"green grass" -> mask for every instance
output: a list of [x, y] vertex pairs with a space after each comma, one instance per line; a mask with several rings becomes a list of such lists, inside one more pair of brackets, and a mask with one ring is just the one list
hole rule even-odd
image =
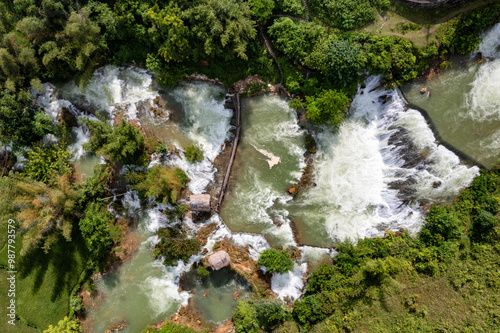
[[[404, 4], [397, 2], [393, 3], [390, 10], [382, 15], [378, 15], [375, 22], [362, 29], [367, 32], [392, 36], [403, 37], [410, 40], [416, 45], [421, 46], [425, 46], [436, 40], [436, 33], [439, 27], [446, 23], [453, 18], [461, 14], [495, 2], [492, 0], [478, 0], [476, 1], [466, 2], [460, 6], [431, 9], [424, 9], [412, 8]], [[402, 23], [407, 23], [410, 22], [422, 25], [422, 29], [415, 31], [410, 31], [404, 34], [400, 32], [397, 26]]]
[[[36, 250], [22, 258], [16, 257], [17, 280], [16, 285], [16, 315], [24, 322], [43, 331], [51, 324], [55, 324], [69, 314], [69, 297], [72, 290], [77, 283], [85, 267], [87, 255], [87, 250], [81, 237], [78, 232], [73, 232], [73, 239], [71, 243], [61, 240], [52, 246], [50, 253], [46, 254], [41, 250]], [[1, 292], [0, 297], [1, 314], [0, 327], [0, 332], [30, 332], [35, 330], [22, 323], [15, 330], [4, 320], [6, 316], [5, 309], [9, 299], [6, 292]], [[5, 246], [0, 252], [0, 280], [1, 291], [7, 290], [6, 280], [7, 274], [6, 264], [7, 252]], [[21, 244], [22, 240], [19, 235], [16, 240], [16, 244]]]

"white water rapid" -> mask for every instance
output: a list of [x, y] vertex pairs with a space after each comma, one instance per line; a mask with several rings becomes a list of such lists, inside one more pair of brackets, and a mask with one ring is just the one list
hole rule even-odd
[[366, 87], [359, 89], [350, 109], [351, 116], [340, 127], [338, 131], [325, 130], [317, 136], [319, 147], [316, 158], [314, 174], [316, 186], [309, 189], [295, 204], [293, 216], [297, 216], [302, 224], [301, 228], [307, 239], [318, 238], [313, 234], [327, 234], [330, 239], [337, 240], [382, 236], [386, 229], [404, 229], [415, 233], [422, 227], [422, 214], [419, 206], [426, 203], [445, 201], [457, 194], [461, 188], [466, 187], [478, 172], [478, 167], [467, 167], [461, 164], [458, 157], [444, 147], [436, 144], [434, 136], [423, 117], [417, 110], [407, 109], [397, 91], [390, 91], [376, 88], [380, 85], [378, 77], [370, 77], [366, 83]]

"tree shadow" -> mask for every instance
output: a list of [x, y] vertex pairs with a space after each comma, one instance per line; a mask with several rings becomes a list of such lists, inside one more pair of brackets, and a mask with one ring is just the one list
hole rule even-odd
[[[43, 250], [38, 248], [31, 251], [19, 259], [18, 272], [20, 279], [27, 279], [29, 276], [34, 275], [31, 291], [32, 295], [38, 293], [44, 283], [52, 283], [52, 291], [50, 297], [51, 302], [55, 301], [65, 292], [69, 293], [77, 282], [82, 271], [85, 267], [88, 256], [88, 252], [83, 239], [77, 227], [73, 227], [72, 240], [69, 242], [61, 237], [57, 242], [52, 245], [50, 252], [46, 254]], [[46, 280], [51, 278], [51, 282]]]

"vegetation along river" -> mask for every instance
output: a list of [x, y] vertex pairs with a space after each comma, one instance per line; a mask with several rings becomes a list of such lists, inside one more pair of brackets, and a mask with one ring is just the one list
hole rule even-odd
[[[247, 246], [251, 257], [257, 259], [260, 252], [269, 247], [284, 248], [297, 247], [300, 253], [291, 271], [284, 274], [274, 273], [270, 287], [281, 299], [294, 300], [302, 295], [307, 263], [318, 263], [336, 254], [332, 247], [339, 240], [382, 236], [387, 229], [418, 232], [422, 225], [426, 204], [449, 201], [479, 173], [479, 167], [464, 164], [455, 153], [437, 142], [436, 137], [421, 113], [409, 107], [399, 91], [380, 88], [380, 77], [370, 76], [358, 90], [349, 110], [350, 117], [336, 130], [315, 126], [311, 131], [318, 146], [312, 164], [312, 183], [292, 199], [286, 189], [298, 182], [307, 164], [304, 159], [306, 132], [297, 122], [297, 115], [285, 98], [273, 94], [242, 99], [242, 136], [228, 192], [220, 215], [214, 214], [205, 221], [193, 221], [188, 214], [183, 220], [160, 213], [168, 206], [151, 202], [142, 209], [135, 191], [125, 188], [126, 194], [112, 199], [126, 207], [116, 215], [137, 219], [137, 228], [133, 231], [142, 243], [130, 260], [114, 271], [97, 280], [96, 287], [105, 296], [98, 308], [89, 311], [94, 332], [103, 332], [109, 324], [126, 320], [128, 325], [123, 332], [136, 332], [174, 313], [190, 300], [205, 321], [219, 324], [231, 316], [235, 301], [232, 295], [238, 291], [244, 298], [248, 293], [248, 285], [234, 276], [214, 276], [204, 284], [194, 281], [192, 290], [179, 290], [179, 279], [193, 264], [212, 252], [214, 242], [228, 237], [237, 244]], [[179, 153], [164, 161], [157, 155], [148, 166], [165, 164], [182, 168], [190, 179], [188, 186], [190, 193], [201, 194], [208, 190], [217, 172], [213, 163], [232, 135], [232, 110], [225, 108], [226, 89], [209, 83], [184, 82], [171, 89], [165, 89], [156, 84], [152, 73], [133, 67], [106, 66], [95, 72], [84, 93], [73, 83], [56, 86], [45, 84], [45, 93], [37, 95], [38, 101], [55, 118], [65, 108], [78, 117], [96, 118], [93, 113], [102, 115], [110, 122], [124, 117], [169, 146], [179, 148]], [[497, 161], [500, 138], [500, 54], [498, 50], [500, 25], [496, 25], [485, 38], [479, 50], [486, 59], [482, 64], [469, 59], [463, 64], [452, 61], [452, 67], [427, 83], [432, 96], [420, 94], [423, 83], [410, 83], [403, 88], [407, 99], [427, 111], [443, 140], [488, 167]], [[198, 254], [191, 257], [187, 263], [180, 261], [175, 266], [165, 266], [150, 255], [158, 239], [155, 233], [159, 228], [181, 224], [195, 232], [208, 222], [215, 223], [218, 227]], [[73, 141], [70, 146], [84, 178], [92, 174], [92, 167], [103, 161], [85, 153], [81, 145], [90, 138], [86, 127], [80, 124], [73, 128]], [[190, 144], [198, 144], [204, 154], [203, 160], [193, 164], [187, 162], [182, 149]]]

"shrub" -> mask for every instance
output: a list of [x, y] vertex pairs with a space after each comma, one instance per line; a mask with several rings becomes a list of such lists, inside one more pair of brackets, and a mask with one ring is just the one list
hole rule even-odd
[[191, 145], [185, 148], [185, 156], [188, 162], [192, 163], [201, 162], [204, 158], [202, 150], [198, 147], [194, 145]]
[[62, 321], [61, 319], [55, 327], [53, 325], [49, 325], [48, 329], [44, 330], [43, 333], [75, 333], [82, 332], [82, 328], [79, 323], [79, 322], [75, 320], [71, 320], [66, 316]]
[[331, 43], [326, 53], [327, 69], [325, 73], [326, 77], [334, 82], [335, 85], [339, 87], [348, 87], [357, 83], [359, 64], [359, 48], [348, 41], [342, 40]]
[[73, 313], [80, 313], [85, 311], [85, 309], [82, 298], [80, 295], [76, 295], [76, 296], [71, 297], [70, 302], [70, 309], [72, 312]]
[[349, 99], [343, 92], [335, 90], [324, 90], [315, 97], [307, 96], [306, 101], [307, 117], [317, 124], [324, 124], [334, 128], [340, 127], [339, 126], [343, 120], [349, 104]]
[[252, 11], [254, 16], [259, 22], [264, 23], [268, 20], [271, 15], [274, 8], [275, 4], [274, 0], [249, 0], [248, 3]]
[[290, 258], [289, 254], [283, 251], [279, 251], [275, 249], [267, 249], [263, 251], [258, 260], [258, 264], [262, 267], [263, 266], [271, 273], [277, 272], [282, 274], [288, 271], [293, 269], [293, 262]]
[[267, 331], [273, 330], [277, 328], [282, 323], [289, 318], [289, 312], [285, 309], [280, 301], [276, 299], [269, 299], [267, 300], [259, 300], [254, 302], [256, 312], [260, 325], [260, 327]]
[[245, 301], [239, 301], [237, 306], [234, 312], [232, 317], [236, 333], [255, 333], [259, 332], [259, 326], [256, 309], [251, 302]]
[[4, 144], [12, 143], [15, 150], [21, 147], [30, 145], [43, 137], [46, 133], [53, 133], [53, 123], [41, 109], [36, 104], [32, 102], [33, 96], [29, 91], [25, 90], [14, 92], [8, 89], [2, 89], [0, 92], [0, 141]]
[[159, 201], [165, 204], [169, 202], [176, 203], [177, 200], [182, 189], [184, 189], [189, 179], [182, 169], [159, 166], [154, 166], [147, 171], [147, 173], [140, 173], [130, 172], [125, 177], [131, 184], [133, 189], [138, 190], [141, 196], [154, 197]]
[[156, 245], [153, 254], [156, 258], [164, 255], [164, 264], [168, 266], [176, 264], [179, 259], [186, 263], [192, 255], [196, 254], [200, 250], [202, 245], [199, 239], [191, 238], [187, 238], [187, 235], [177, 228], [164, 228], [159, 230], [157, 234], [160, 239]]
[[[196, 331], [188, 326], [166, 322], [161, 328], [157, 329], [158, 328], [149, 327], [146, 329], [141, 332], [143, 333], [200, 333], [200, 331]], [[207, 331], [202, 329], [201, 333], [206, 333]]]
[[295, 302], [294, 307], [292, 313], [296, 321], [307, 328], [314, 324], [319, 322], [325, 318], [322, 308], [322, 302], [319, 296], [315, 295], [310, 295], [299, 301]]
[[25, 157], [28, 159], [24, 170], [29, 178], [46, 183], [55, 181], [56, 177], [70, 172], [71, 168], [69, 164], [71, 159], [71, 156], [64, 144], [47, 145], [35, 144], [33, 148], [25, 153]]
[[492, 229], [497, 226], [499, 222], [497, 218], [492, 214], [486, 210], [482, 210], [478, 216], [474, 218], [474, 222], [473, 227], [474, 227], [474, 231], [479, 239], [484, 239], [488, 237]]
[[104, 205], [100, 203], [92, 203], [85, 209], [85, 217], [79, 221], [79, 225], [81, 232], [93, 261], [96, 262], [105, 255], [107, 254], [114, 241], [111, 236], [109, 226], [114, 223], [114, 217], [109, 213]]
[[160, 142], [161, 143], [158, 143], [155, 149], [155, 153], [158, 154], [164, 154], [168, 153], [168, 149], [166, 145], [164, 143]]
[[81, 119], [88, 126], [91, 133], [92, 134], [88, 142], [83, 145], [84, 149], [89, 150], [95, 153], [101, 154], [113, 163], [120, 161], [125, 164], [143, 165], [146, 161], [144, 157], [144, 151], [145, 147], [144, 138], [140, 131], [132, 125], [128, 123], [123, 119], [118, 126], [113, 127], [106, 122], [97, 120]]
[[375, 11], [368, 0], [315, 0], [310, 2], [310, 6], [315, 8], [327, 23], [337, 28], [347, 30], [361, 27], [375, 20]]
[[332, 291], [339, 285], [335, 276], [339, 274], [334, 266], [330, 265], [323, 264], [317, 269], [312, 272], [308, 279], [308, 284], [306, 288], [307, 292], [311, 294], [320, 293], [323, 291]]
[[447, 240], [455, 239], [460, 236], [460, 231], [458, 229], [458, 223], [457, 219], [443, 208], [438, 206], [432, 206], [426, 219], [426, 224], [423, 228], [420, 234], [420, 238], [428, 245], [438, 245]]
[[197, 273], [201, 278], [205, 278], [209, 276], [210, 274], [210, 273], [207, 268], [207, 267], [203, 265], [199, 265], [197, 269]]

